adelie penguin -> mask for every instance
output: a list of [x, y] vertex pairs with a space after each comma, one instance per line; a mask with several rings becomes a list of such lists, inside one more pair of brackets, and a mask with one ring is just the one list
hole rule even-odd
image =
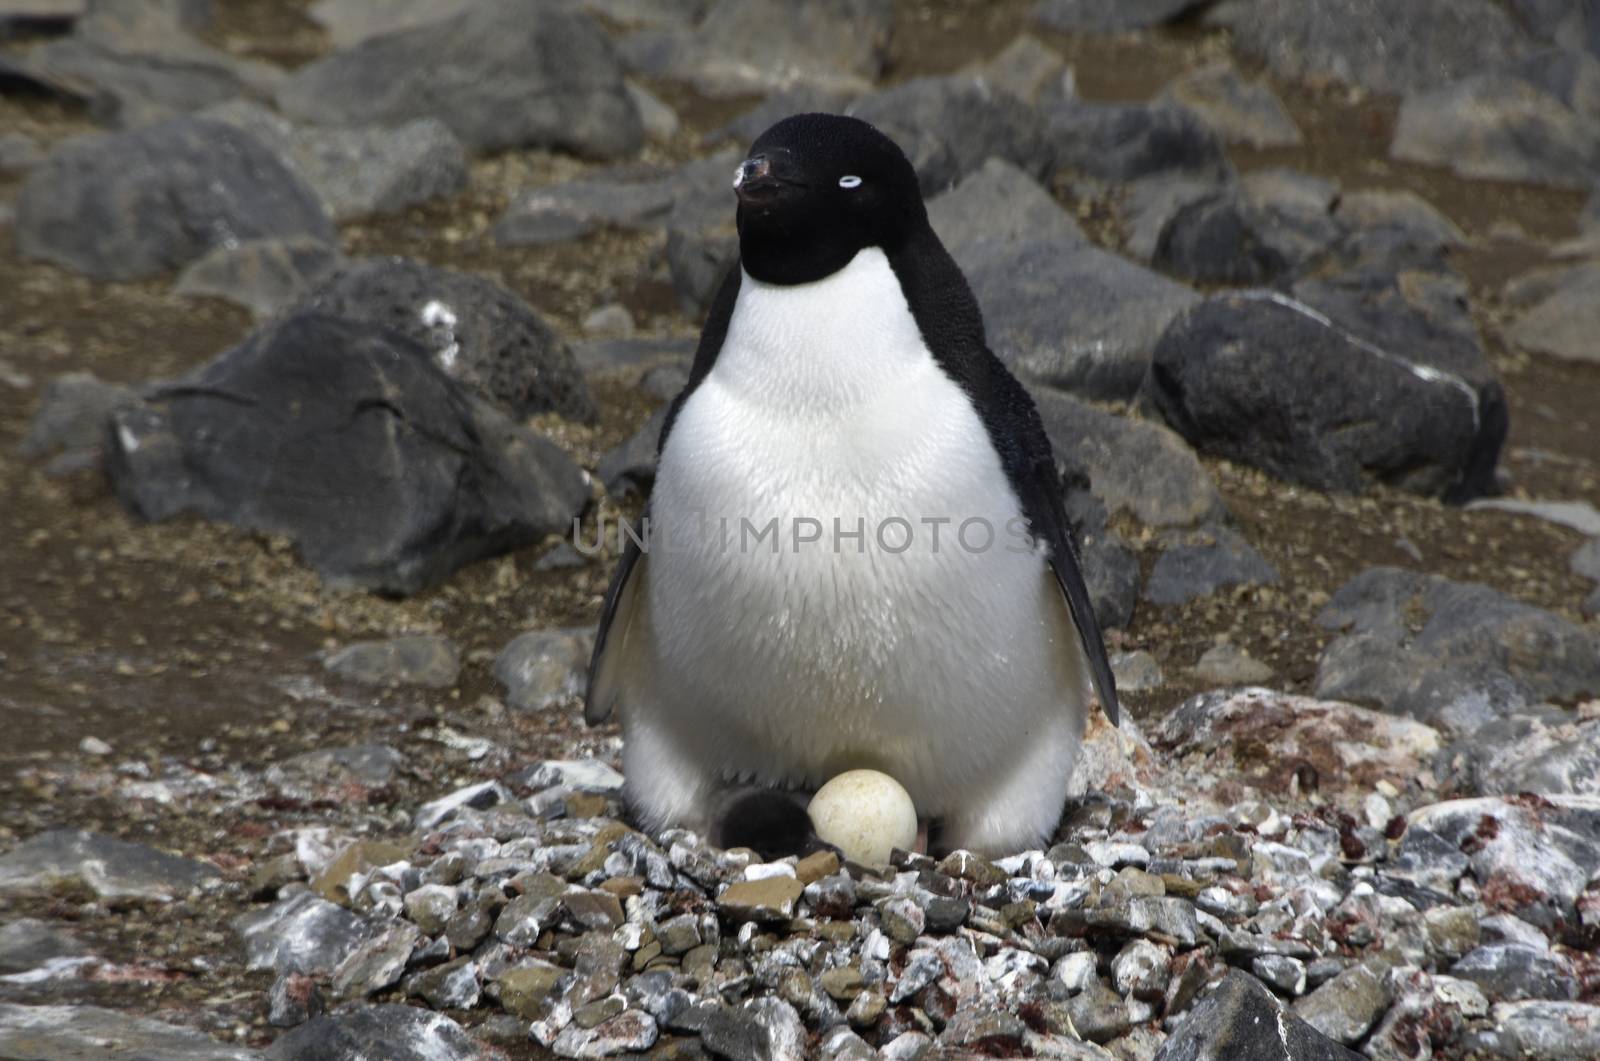
[[1118, 712], [1114, 685], [1065, 518], [1051, 449], [1030, 396], [987, 347], [980, 311], [962, 274], [930, 226], [912, 166], [894, 143], [864, 121], [807, 113], [782, 120], [758, 138], [734, 177], [740, 252], [710, 311], [686, 387], [670, 407], [662, 433], [646, 550], [629, 542], [605, 599], [589, 677], [587, 718], [593, 723], [621, 713], [626, 800], [646, 827], [685, 826], [717, 835], [730, 790], [810, 791], [847, 768], [876, 768], [904, 784], [921, 815], [936, 822], [935, 846], [999, 854], [1037, 845], [1052, 833], [1062, 812], [1093, 690], [1114, 723]]

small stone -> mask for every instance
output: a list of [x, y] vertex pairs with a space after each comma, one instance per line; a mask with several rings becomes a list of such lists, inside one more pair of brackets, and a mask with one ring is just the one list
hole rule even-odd
[[526, 711], [549, 711], [580, 696], [593, 646], [594, 630], [587, 627], [527, 632], [511, 641], [496, 658], [493, 667], [495, 676], [506, 688], [506, 701], [512, 707]]
[[1390, 1006], [1392, 994], [1386, 979], [1380, 971], [1365, 963], [1352, 966], [1293, 1004], [1294, 1013], [1320, 1033], [1335, 1041], [1349, 1045], [1358, 1042]]
[[850, 1004], [846, 1012], [846, 1018], [851, 1026], [861, 1028], [871, 1027], [880, 1019], [887, 1007], [887, 1001], [883, 994], [875, 990], [863, 990]]
[[807, 885], [837, 873], [840, 865], [839, 856], [830, 850], [825, 849], [814, 852], [799, 860], [795, 868], [795, 876], [803, 884]]
[[925, 926], [925, 917], [922, 910], [910, 899], [902, 897], [888, 900], [880, 909], [883, 932], [897, 942], [909, 945], [920, 936]]
[[805, 887], [793, 877], [776, 876], [754, 881], [739, 881], [729, 886], [717, 899], [718, 907], [735, 920], [764, 922], [788, 920], [794, 916], [795, 905]]
[[413, 817], [413, 829], [424, 831], [434, 828], [448, 820], [462, 809], [484, 810], [511, 801], [511, 794], [497, 781], [487, 781], [467, 786], [438, 799], [422, 805]]
[[607, 893], [597, 891], [568, 893], [562, 896], [563, 903], [570, 915], [586, 928], [611, 929], [622, 923], [624, 918], [622, 905], [616, 897]]
[[658, 1025], [651, 1015], [639, 1010], [625, 1010], [592, 1027], [586, 1028], [574, 1021], [557, 1036], [551, 1047], [557, 1056], [569, 1058], [599, 1058], [648, 1050], [655, 1045], [659, 1035]]
[[393, 921], [383, 928], [349, 955], [333, 972], [331, 984], [334, 993], [342, 998], [359, 998], [373, 994], [398, 982], [421, 935], [416, 926], [404, 921]]
[[405, 986], [408, 995], [423, 998], [435, 1009], [469, 1009], [477, 1005], [480, 995], [480, 986], [477, 967], [471, 956], [465, 956], [416, 974], [408, 979]]
[[1068, 1011], [1073, 1025], [1083, 1039], [1097, 1043], [1105, 1043], [1126, 1033], [1131, 1026], [1127, 1005], [1121, 996], [1097, 981], [1068, 1002]]
[[1124, 691], [1149, 691], [1160, 687], [1165, 679], [1158, 662], [1152, 654], [1144, 650], [1117, 654], [1110, 660], [1118, 689]]
[[1526, 999], [1548, 999], [1567, 1001], [1575, 999], [1578, 991], [1576, 974], [1571, 963], [1557, 953], [1518, 943], [1500, 943], [1481, 946], [1471, 951], [1449, 968], [1450, 976], [1476, 983], [1494, 1001], [1514, 1001]]
[[1269, 681], [1273, 675], [1271, 667], [1249, 655], [1243, 650], [1229, 643], [1212, 646], [1202, 655], [1195, 666], [1195, 673], [1203, 679], [1222, 685], [1238, 686], [1243, 685], [1258, 685]]
[[460, 668], [459, 655], [454, 645], [446, 638], [431, 635], [402, 637], [381, 641], [367, 641], [351, 644], [329, 656], [324, 664], [329, 671], [348, 680], [377, 686], [416, 685], [432, 688], [449, 688], [455, 684]]
[[698, 918], [692, 914], [683, 914], [659, 923], [655, 930], [656, 939], [661, 945], [661, 952], [673, 956], [681, 955], [701, 945], [702, 941]]
[[945, 857], [938, 865], [938, 873], [971, 881], [975, 887], [991, 887], [1005, 882], [1008, 878], [1004, 872], [989, 862], [970, 852], [958, 850]]
[[1298, 996], [1305, 993], [1307, 980], [1305, 964], [1298, 959], [1283, 955], [1261, 955], [1251, 961], [1251, 971], [1261, 980], [1283, 995]]
[[325, 1003], [314, 979], [301, 973], [285, 971], [276, 978], [269, 992], [268, 1013], [268, 1023], [274, 1027], [285, 1028], [294, 1027], [324, 1012]]
[[860, 969], [854, 966], [844, 966], [831, 969], [821, 974], [819, 981], [824, 991], [833, 999], [843, 1002], [851, 1001], [861, 994], [864, 988], [864, 982]]
[[1170, 976], [1170, 952], [1165, 948], [1143, 939], [1129, 941], [1113, 960], [1111, 967], [1113, 984], [1119, 994], [1149, 1000], [1158, 1000], [1164, 997]]
[[439, 884], [427, 884], [406, 894], [404, 898], [404, 907], [407, 917], [421, 928], [426, 935], [435, 936], [443, 932], [446, 924], [455, 913], [459, 902], [459, 890], [455, 887]]
[[523, 1019], [534, 1020], [544, 1018], [550, 999], [554, 996], [558, 985], [569, 971], [548, 963], [535, 962], [505, 970], [498, 979], [500, 1002], [505, 1010]]

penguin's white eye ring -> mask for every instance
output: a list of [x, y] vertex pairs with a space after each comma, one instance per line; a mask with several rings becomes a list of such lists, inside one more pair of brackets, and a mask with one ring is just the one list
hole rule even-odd
[[859, 176], [853, 175], [841, 176], [838, 183], [841, 188], [848, 189], [853, 189], [861, 185], [862, 180]]

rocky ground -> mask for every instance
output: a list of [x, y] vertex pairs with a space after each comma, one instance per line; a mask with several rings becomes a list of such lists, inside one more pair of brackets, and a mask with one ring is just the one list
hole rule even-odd
[[[1600, 23], [1580, 5], [1474, 0], [1176, 0], [955, 3], [579, 0], [561, 4], [0, 0], [0, 658], [0, 1039], [0, 1057], [593, 1057], [636, 1051], [691, 1056], [1594, 1057], [1600, 1050], [1600, 339]], [[1075, 801], [1052, 848], [1000, 858], [905, 856], [889, 869], [842, 865], [829, 854], [769, 863], [680, 832], [645, 837], [621, 820], [616, 730], [584, 728], [577, 693], [615, 543], [594, 557], [565, 540], [639, 511], [660, 408], [682, 383], [701, 312], [733, 247], [728, 172], [742, 145], [778, 115], [846, 106], [892, 133], [917, 163], [934, 221], [983, 303], [993, 346], [1032, 387], [1053, 438], [1131, 723], [1092, 726]]]

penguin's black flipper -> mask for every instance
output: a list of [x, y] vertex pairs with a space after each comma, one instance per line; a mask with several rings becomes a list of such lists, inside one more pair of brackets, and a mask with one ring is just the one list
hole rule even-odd
[[1101, 630], [1094, 614], [1065, 512], [1060, 481], [1050, 443], [1033, 400], [1004, 364], [987, 348], [981, 311], [960, 269], [929, 226], [924, 225], [888, 255], [928, 349], [939, 364], [973, 402], [1020, 503], [1032, 537], [1046, 546], [1050, 565], [1067, 602], [1103, 709], [1113, 725], [1119, 724], [1120, 708]]
[[[632, 576], [647, 552], [631, 536], [625, 535], [626, 541], [623, 553], [604, 598], [586, 683], [585, 704], [585, 721], [592, 726], [610, 719], [619, 691], [609, 667], [608, 647], [613, 647], [612, 627], [620, 619], [625, 630], [631, 603]], [[742, 270], [736, 259], [721, 283], [708, 315], [686, 385], [670, 404], [658, 442], [657, 453], [661, 451], [683, 404], [710, 372], [722, 347], [738, 295]], [[649, 508], [647, 504], [640, 524], [648, 542]]]

